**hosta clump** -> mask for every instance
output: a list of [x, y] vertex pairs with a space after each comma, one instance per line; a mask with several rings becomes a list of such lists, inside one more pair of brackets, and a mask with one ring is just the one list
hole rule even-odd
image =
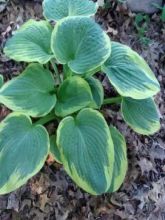
[[[100, 110], [104, 104], [121, 103], [121, 113], [126, 123], [135, 131], [140, 134], [150, 135], [159, 130], [160, 125], [159, 118], [153, 97], [159, 90], [159, 84], [151, 70], [144, 60], [132, 49], [122, 44], [115, 42], [111, 42], [108, 36], [90, 16], [95, 14], [97, 10], [97, 4], [88, 0], [43, 0], [43, 13], [46, 19], [41, 21], [29, 20], [8, 40], [4, 49], [5, 54], [12, 59], [30, 63], [21, 74], [3, 85], [3, 80], [0, 76], [0, 102], [13, 111], [0, 123], [0, 194], [6, 194], [18, 188], [41, 169], [48, 155], [53, 155], [56, 161], [62, 164], [69, 176], [84, 190], [94, 195], [113, 192], [119, 189], [125, 177], [127, 166], [126, 142], [121, 133], [113, 126], [108, 124]], [[104, 92], [102, 84], [94, 75], [101, 72], [105, 74], [120, 96], [104, 98]], [[56, 119], [58, 126], [50, 136], [44, 125]]]

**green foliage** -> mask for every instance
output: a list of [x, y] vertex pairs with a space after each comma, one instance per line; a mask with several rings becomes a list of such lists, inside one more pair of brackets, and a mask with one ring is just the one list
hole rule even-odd
[[93, 101], [90, 106], [90, 107], [98, 109], [102, 106], [104, 98], [104, 92], [103, 87], [100, 81], [97, 79], [93, 77], [87, 77], [86, 80], [88, 83], [90, 87], [92, 94], [93, 99], [92, 99]]
[[57, 145], [61, 154], [62, 162], [66, 171], [75, 182], [82, 188], [88, 192], [95, 195], [103, 193], [107, 191], [110, 185], [112, 177], [112, 173], [114, 160], [114, 149], [112, 139], [109, 130], [109, 128], [104, 118], [98, 111], [90, 109], [83, 109], [78, 113], [76, 117], [69, 116], [62, 120], [59, 125], [57, 132]]
[[145, 99], [141, 100], [138, 100], [130, 98], [126, 97], [128, 98], [123, 97], [121, 108], [122, 110], [122, 114], [124, 119], [133, 130], [140, 134], [150, 135], [151, 134], [155, 133], [160, 128], [159, 117], [156, 107], [156, 106], [152, 98]]
[[59, 163], [60, 164], [62, 164], [60, 153], [60, 152], [57, 146], [56, 141], [56, 135], [52, 135], [50, 138], [50, 155], [52, 155], [54, 157], [55, 161]]
[[161, 19], [164, 23], [165, 21], [165, 4], [162, 8]]
[[165, 22], [165, 4], [162, 6], [158, 4], [154, 3], [152, 5], [161, 10], [161, 13], [160, 18], [162, 22]]
[[51, 20], [57, 21], [62, 19], [62, 18], [74, 16], [88, 16], [88, 17], [95, 14], [97, 10], [97, 3], [96, 5], [93, 1], [85, 0], [82, 1], [78, 0], [44, 0], [43, 3], [43, 13], [46, 19]]
[[105, 72], [113, 86], [115, 87], [119, 94], [125, 97], [130, 97], [136, 99], [144, 99], [152, 96], [156, 94], [159, 90], [160, 89], [159, 84], [151, 70], [142, 57], [140, 57], [137, 53], [127, 46], [124, 45], [119, 43], [113, 42], [112, 43], [112, 50], [111, 55], [102, 67], [103, 72]]
[[115, 127], [111, 126], [110, 127], [110, 131], [112, 138], [114, 146], [115, 157], [114, 158], [114, 164], [113, 175], [110, 187], [108, 190], [108, 192], [114, 192], [118, 190], [123, 182], [126, 174], [128, 165], [127, 158], [127, 154], [126, 143], [124, 138], [122, 135]]
[[13, 37], [7, 41], [4, 51], [7, 56], [17, 61], [34, 62], [38, 62], [42, 64], [44, 64], [48, 62], [53, 56], [50, 47], [50, 42], [52, 30], [52, 28], [49, 23], [45, 21], [40, 21], [30, 20], [24, 24], [19, 30], [15, 32]]
[[54, 80], [52, 75], [51, 72], [43, 68], [42, 65], [38, 64], [30, 64], [20, 76], [6, 83], [0, 90], [0, 102], [7, 106], [11, 110], [27, 114], [28, 115], [34, 117], [39, 117], [43, 116], [47, 114], [52, 110], [56, 103], [56, 96], [54, 90]]
[[148, 45], [151, 41], [151, 39], [147, 37], [146, 36], [147, 31], [148, 31], [149, 22], [150, 20], [149, 15], [147, 15], [143, 13], [138, 13], [135, 18], [134, 25], [137, 31], [137, 33], [140, 43], [144, 45], [144, 46], [148, 46]]
[[[104, 118], [102, 106], [106, 104], [121, 104], [121, 114], [128, 125], [135, 131], [141, 134], [150, 135], [159, 130], [160, 125], [158, 112], [152, 96], [159, 92], [160, 86], [152, 71], [143, 58], [130, 48], [119, 43], [111, 42], [108, 36], [90, 16], [96, 12], [97, 5], [89, 0], [44, 0], [43, 5], [44, 16], [48, 21], [37, 21], [31, 20], [25, 23], [7, 42], [4, 51], [7, 56], [17, 61], [33, 62], [17, 77], [3, 85], [3, 78], [0, 76], [0, 102], [14, 112], [9, 114], [0, 124], [0, 194], [6, 194], [20, 187], [39, 171], [44, 164], [48, 154], [51, 154], [58, 163], [62, 164], [69, 176], [84, 190], [94, 195], [113, 192], [119, 189], [123, 182], [126, 174], [128, 165], [126, 143], [121, 133]], [[104, 99], [104, 90], [100, 81], [93, 76], [101, 71], [106, 74], [110, 82], [119, 94], [119, 96]], [[49, 137], [44, 125], [53, 120], [57, 128]], [[56, 21], [55, 25], [49, 23], [50, 20]]]
[[3, 75], [0, 75], [0, 89], [2, 87], [4, 80], [3, 79]]
[[72, 76], [74, 77], [67, 78], [60, 86], [57, 92], [57, 103], [55, 107], [55, 112], [57, 116], [65, 117], [66, 116], [78, 111], [79, 110], [89, 105], [92, 101], [92, 94], [89, 86], [87, 82], [82, 78], [78, 76]]
[[30, 178], [38, 172], [42, 167], [48, 154], [50, 144], [48, 134], [45, 128], [41, 125], [33, 125], [31, 119], [27, 116], [23, 114], [19, 113], [11, 113], [8, 117], [1, 122], [0, 127], [0, 188], [0, 194], [8, 193], [16, 189], [24, 184]]
[[57, 23], [54, 29], [52, 35], [51, 46], [55, 57], [59, 63], [64, 64], [68, 64], [68, 65], [72, 71], [79, 74], [83, 74], [90, 71], [95, 69], [106, 61], [106, 60], [110, 55], [111, 49], [110, 40], [103, 30], [91, 19], [87, 17], [81, 17], [68, 17], [61, 20]]

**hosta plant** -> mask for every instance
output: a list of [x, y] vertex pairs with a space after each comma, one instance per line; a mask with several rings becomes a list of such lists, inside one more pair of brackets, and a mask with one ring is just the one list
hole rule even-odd
[[[12, 37], [7, 42], [4, 49], [5, 55], [16, 61], [21, 61], [29, 63], [23, 72], [19, 76], [14, 78], [3, 85], [3, 79], [0, 77], [0, 102], [12, 111], [0, 124], [0, 194], [5, 194], [15, 190], [24, 184], [42, 168], [49, 154], [53, 155], [56, 161], [62, 164], [64, 169], [77, 185], [89, 193], [96, 195], [117, 191], [124, 180], [128, 166], [125, 139], [119, 131], [105, 120], [102, 106], [106, 104], [109, 109], [111, 104], [121, 104], [121, 114], [125, 122], [135, 131], [140, 134], [150, 135], [159, 130], [159, 117], [153, 97], [160, 89], [159, 84], [152, 71], [143, 58], [130, 48], [120, 43], [113, 42], [95, 21], [92, 17], [97, 11], [97, 5], [93, 1], [85, 0], [43, 0], [43, 12], [45, 19], [39, 21], [29, 20], [18, 30], [14, 32]], [[95, 73], [105, 74], [118, 94], [116, 97], [104, 97], [103, 84], [96, 78]], [[56, 128], [50, 135], [44, 126], [55, 121]]]

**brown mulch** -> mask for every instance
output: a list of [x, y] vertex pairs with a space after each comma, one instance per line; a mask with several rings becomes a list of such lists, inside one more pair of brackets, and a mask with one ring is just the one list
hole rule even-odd
[[[100, 9], [96, 17], [97, 22], [104, 28], [112, 39], [127, 44], [137, 51], [146, 59], [158, 78], [161, 86], [161, 91], [155, 98], [160, 110], [161, 124], [161, 130], [153, 136], [141, 136], [134, 133], [123, 121], [119, 111], [109, 105], [103, 110], [109, 122], [117, 126], [120, 131], [125, 135], [127, 142], [128, 149], [129, 167], [128, 173], [124, 183], [120, 190], [113, 194], [98, 196], [91, 196], [78, 188], [70, 179], [58, 164], [45, 164], [44, 168], [24, 186], [15, 192], [5, 196], [0, 196], [0, 220], [45, 220], [63, 220], [67, 219], [78, 220], [91, 220], [95, 219], [102, 220], [118, 220], [122, 219], [129, 220], [165, 220], [165, 25], [161, 22], [159, 13], [151, 16], [145, 36], [150, 39], [150, 43], [147, 45], [142, 44], [138, 36], [137, 30], [134, 23], [135, 19], [135, 14], [133, 14], [126, 8], [124, 4], [120, 4], [115, 1], [110, 1], [111, 5], [110, 9]], [[10, 60], [3, 55], [3, 49], [6, 39], [11, 35], [12, 31], [16, 29], [24, 22], [30, 18], [38, 19], [42, 18], [42, 12], [41, 1], [22, 1], [14, 0], [9, 2], [5, 8], [0, 14], [0, 71], [4, 76], [5, 80], [9, 80], [23, 69], [24, 65]], [[107, 93], [111, 93], [110, 86], [105, 77], [103, 79], [103, 84]], [[4, 107], [0, 108], [0, 120], [8, 113]]]

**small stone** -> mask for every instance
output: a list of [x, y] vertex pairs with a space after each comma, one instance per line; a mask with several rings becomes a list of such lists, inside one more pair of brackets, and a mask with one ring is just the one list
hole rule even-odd
[[157, 6], [156, 8], [156, 5], [160, 7], [162, 6], [163, 0], [127, 0], [127, 5], [129, 9], [133, 12], [143, 12], [148, 14], [152, 14], [158, 11], [159, 10]]
[[17, 196], [16, 192], [14, 192], [10, 194], [8, 198], [7, 210], [8, 209], [12, 209], [17, 212], [18, 212], [19, 208], [19, 198]]

